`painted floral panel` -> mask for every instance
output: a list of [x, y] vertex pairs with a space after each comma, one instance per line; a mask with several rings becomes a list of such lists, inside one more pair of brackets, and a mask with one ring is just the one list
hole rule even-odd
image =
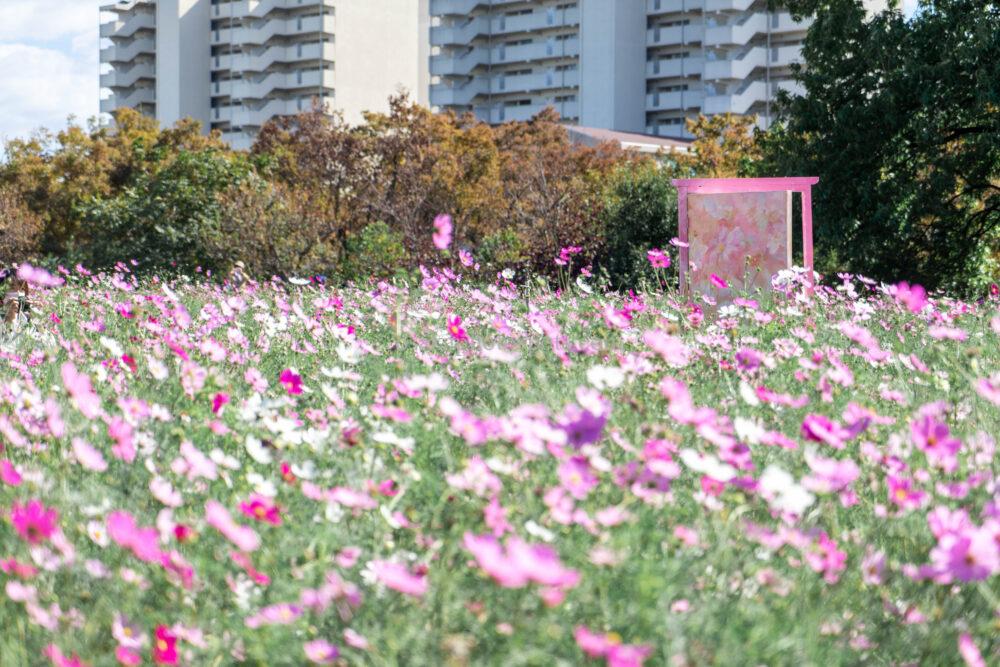
[[[688, 194], [688, 235], [691, 289], [695, 292], [716, 294], [725, 302], [734, 289], [761, 287], [769, 290], [771, 276], [791, 265], [791, 193], [782, 191], [752, 193]], [[727, 289], [720, 289], [709, 280], [713, 273], [731, 286]]]

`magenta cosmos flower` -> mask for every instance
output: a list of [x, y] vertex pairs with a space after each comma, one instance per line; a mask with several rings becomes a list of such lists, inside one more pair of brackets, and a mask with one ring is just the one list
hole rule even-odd
[[653, 268], [669, 268], [671, 264], [670, 256], [665, 252], [657, 248], [647, 251], [647, 258]]
[[281, 524], [282, 520], [280, 514], [280, 509], [266, 497], [256, 493], [251, 495], [248, 500], [240, 504], [240, 508], [243, 514], [256, 520], [268, 523], [277, 526]]
[[11, 521], [15, 529], [21, 537], [29, 543], [34, 545], [39, 544], [49, 539], [57, 529], [59, 513], [53, 508], [47, 508], [38, 500], [31, 500], [25, 506], [15, 501], [11, 510]]
[[302, 381], [301, 376], [295, 373], [290, 369], [284, 369], [279, 376], [279, 380], [286, 390], [289, 395], [297, 395], [302, 393]]
[[469, 340], [467, 333], [462, 326], [462, 319], [457, 315], [448, 319], [448, 327], [447, 325], [448, 332], [453, 339], [459, 342], [464, 342]]
[[901, 304], [914, 313], [919, 313], [928, 303], [926, 291], [922, 286], [916, 284], [912, 285], [904, 281], [890, 288], [890, 294]]

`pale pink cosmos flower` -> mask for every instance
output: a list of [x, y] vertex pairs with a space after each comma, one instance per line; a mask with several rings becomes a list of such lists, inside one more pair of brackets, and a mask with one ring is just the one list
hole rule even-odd
[[416, 597], [421, 597], [428, 591], [428, 582], [426, 577], [412, 574], [405, 566], [387, 560], [376, 560], [370, 564], [376, 578], [387, 587], [404, 594]]
[[574, 457], [562, 462], [558, 469], [560, 483], [565, 490], [578, 500], [583, 500], [598, 483], [598, 479], [592, 472], [586, 458], [582, 457]]
[[434, 231], [432, 238], [435, 247], [440, 250], [446, 250], [450, 245], [452, 241], [453, 225], [451, 216], [444, 214], [436, 216], [433, 223]]
[[18, 278], [32, 285], [40, 287], [56, 287], [61, 286], [65, 282], [63, 278], [55, 276], [40, 268], [25, 263], [20, 265], [17, 272]]
[[986, 667], [986, 663], [978, 647], [972, 638], [968, 633], [964, 633], [959, 636], [958, 643], [958, 650], [963, 660], [968, 667]]
[[333, 664], [339, 655], [337, 647], [323, 639], [317, 639], [304, 644], [303, 649], [307, 659], [314, 664], [326, 665]]
[[238, 524], [222, 504], [214, 500], [208, 500], [205, 506], [205, 519], [208, 524], [217, 530], [240, 550], [246, 552], [255, 551], [260, 545], [260, 538], [253, 529]]
[[100, 416], [101, 411], [100, 399], [93, 389], [90, 379], [86, 374], [78, 372], [72, 362], [65, 362], [61, 367], [61, 375], [64, 386], [71, 397], [78, 411], [90, 420]]
[[74, 456], [80, 465], [89, 470], [96, 472], [103, 472], [108, 469], [108, 464], [100, 451], [85, 441], [75, 436], [72, 440], [72, 447]]

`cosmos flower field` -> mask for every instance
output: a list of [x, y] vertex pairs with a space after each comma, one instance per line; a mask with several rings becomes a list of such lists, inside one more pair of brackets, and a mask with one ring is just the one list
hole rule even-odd
[[30, 275], [38, 290], [30, 322], [0, 337], [0, 665], [702, 665], [995, 664], [1000, 657], [1000, 494], [996, 448], [1000, 430], [1000, 299], [970, 302], [928, 297], [915, 285], [883, 286], [849, 275], [809, 296], [799, 273], [778, 275], [772, 295], [746, 295], [730, 305], [691, 304], [672, 292], [606, 294], [582, 281], [561, 292], [536, 285], [474, 284], [449, 270], [426, 269], [421, 284], [344, 288], [276, 281], [222, 286], [203, 281], [136, 279], [123, 264], [114, 272], [92, 275], [82, 269]]

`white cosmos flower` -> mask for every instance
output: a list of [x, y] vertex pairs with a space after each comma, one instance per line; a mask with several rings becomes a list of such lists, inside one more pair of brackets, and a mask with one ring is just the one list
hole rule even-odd
[[756, 406], [760, 405], [760, 400], [752, 387], [745, 381], [741, 380], [739, 387], [739, 393], [744, 402], [751, 406]]
[[87, 534], [94, 543], [103, 548], [109, 544], [109, 539], [104, 522], [93, 520], [87, 523]]
[[272, 463], [273, 459], [271, 452], [265, 447], [260, 439], [248, 434], [245, 440], [245, 448], [252, 459], [258, 463], [264, 465], [268, 465]]
[[765, 433], [765, 429], [755, 420], [749, 419], [742, 417], [735, 417], [733, 423], [736, 434], [741, 441], [747, 444], [758, 444]]
[[590, 368], [587, 372], [587, 381], [599, 390], [619, 387], [624, 381], [625, 375], [621, 368], [617, 367], [597, 365]]
[[727, 482], [736, 476], [736, 470], [731, 466], [722, 462], [712, 455], [699, 452], [687, 448], [681, 450], [679, 454], [683, 463], [689, 468], [721, 482]]
[[764, 471], [759, 480], [760, 495], [767, 500], [772, 509], [801, 516], [815, 499], [812, 493], [800, 486], [788, 472], [774, 465], [769, 465]]

